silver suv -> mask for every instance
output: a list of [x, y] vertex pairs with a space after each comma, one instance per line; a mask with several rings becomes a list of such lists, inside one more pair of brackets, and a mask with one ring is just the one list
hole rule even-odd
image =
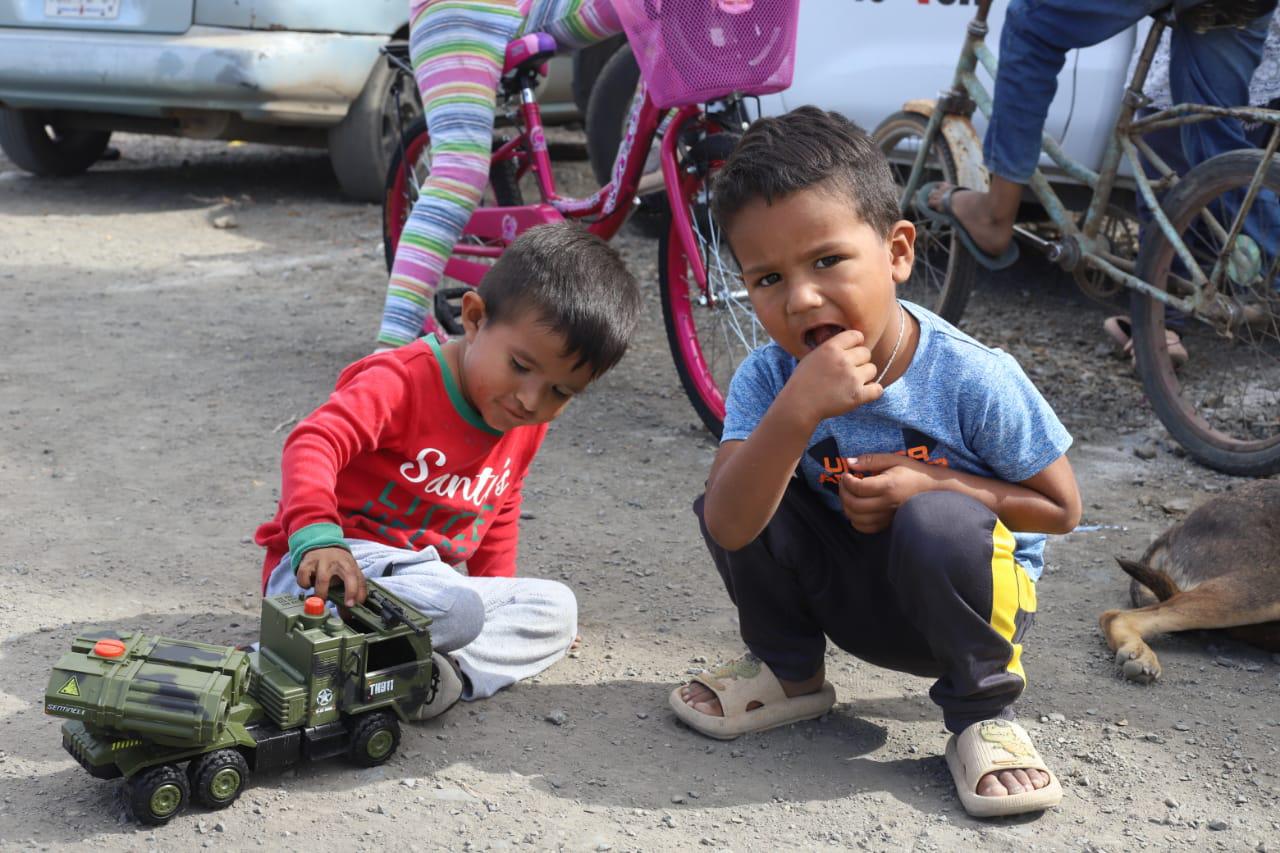
[[[378, 50], [390, 40], [407, 38], [409, 0], [10, 0], [0, 3], [0, 147], [17, 166], [38, 175], [68, 175], [85, 171], [104, 153], [112, 130], [326, 147], [343, 191], [357, 199], [381, 200], [388, 161], [397, 141], [396, 103], [391, 94], [393, 75]], [[558, 58], [542, 96], [548, 120], [576, 119], [578, 112], [571, 89], [573, 58]], [[421, 110], [414, 91], [399, 105], [407, 124]]]

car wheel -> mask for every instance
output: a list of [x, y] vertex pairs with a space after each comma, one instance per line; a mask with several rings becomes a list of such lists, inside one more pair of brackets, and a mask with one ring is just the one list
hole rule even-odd
[[26, 171], [42, 177], [62, 177], [83, 173], [98, 160], [106, 149], [111, 135], [109, 131], [62, 129], [48, 122], [44, 114], [37, 111], [0, 109], [0, 147], [14, 164]]
[[[629, 44], [614, 53], [599, 74], [592, 89], [585, 120], [588, 155], [596, 179], [602, 186], [611, 179], [613, 166], [625, 129], [635, 91], [640, 78], [640, 71]], [[641, 204], [629, 221], [644, 235], [651, 238], [662, 236], [666, 229], [667, 204], [664, 192], [656, 192], [640, 197]]]
[[573, 70], [572, 95], [580, 115], [586, 117], [591, 93], [602, 69], [615, 52], [628, 43], [624, 35], [618, 35], [581, 49], [573, 55]]
[[331, 164], [343, 192], [352, 198], [362, 201], [381, 202], [387, 171], [403, 130], [413, 123], [423, 112], [414, 82], [407, 79], [400, 94], [397, 116], [397, 102], [391, 90], [397, 74], [380, 54], [364, 87], [341, 123], [329, 130], [328, 147]]

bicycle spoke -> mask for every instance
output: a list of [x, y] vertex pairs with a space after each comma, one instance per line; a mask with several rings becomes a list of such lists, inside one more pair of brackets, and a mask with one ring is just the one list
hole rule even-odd
[[[1158, 373], [1147, 386], [1168, 399], [1156, 407], [1168, 426], [1196, 451], [1201, 441], [1210, 448], [1208, 462], [1218, 458], [1211, 453], [1260, 454], [1280, 445], [1280, 298], [1275, 290], [1280, 281], [1280, 259], [1266, 241], [1276, 239], [1270, 228], [1248, 223], [1231, 237], [1236, 221], [1247, 222], [1237, 208], [1252, 172], [1244, 158], [1202, 170], [1203, 176], [1169, 212], [1182, 242], [1198, 269], [1190, 271], [1165, 240], [1156, 267], [1143, 272], [1174, 295], [1195, 297], [1195, 273], [1201, 273], [1214, 289], [1207, 291], [1199, 308], [1191, 315], [1158, 307], [1152, 339], [1158, 341], [1167, 328], [1179, 334], [1190, 359], [1176, 374], [1158, 348], [1152, 358]], [[1277, 204], [1274, 179], [1254, 200], [1261, 222]], [[1255, 463], [1260, 467], [1241, 470], [1275, 470], [1275, 463]]]

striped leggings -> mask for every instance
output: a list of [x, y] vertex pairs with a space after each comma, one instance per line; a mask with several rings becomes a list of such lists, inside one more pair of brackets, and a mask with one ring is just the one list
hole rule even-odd
[[523, 32], [548, 32], [562, 48], [581, 48], [622, 31], [611, 0], [411, 0], [411, 56], [430, 134], [430, 173], [409, 216], [398, 244], [377, 341], [379, 347], [401, 346], [429, 331], [445, 338], [433, 315], [434, 294], [453, 246], [460, 237], [488, 182], [497, 88], [504, 62], [506, 45]]

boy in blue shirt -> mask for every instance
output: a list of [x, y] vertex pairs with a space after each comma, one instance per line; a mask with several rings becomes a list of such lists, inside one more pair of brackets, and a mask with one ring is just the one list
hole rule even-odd
[[1061, 789], [1010, 712], [1025, 683], [1020, 644], [1036, 610], [1034, 582], [1042, 570], [1045, 533], [1067, 533], [1080, 519], [1080, 496], [1065, 452], [1071, 437], [1011, 356], [980, 344], [929, 311], [896, 298], [895, 285], [909, 278], [914, 257], [914, 226], [899, 218], [896, 189], [886, 160], [865, 133], [837, 114], [805, 107], [752, 125], [722, 170], [714, 186], [714, 212], [738, 261], [754, 311], [773, 341], [744, 360], [730, 385], [722, 442], [696, 510], [711, 555], [737, 608], [748, 655], [674, 689], [670, 704], [680, 719], [704, 734], [723, 739], [821, 715], [836, 701], [822, 668], [826, 639], [869, 663], [937, 679], [930, 692], [952, 734], [946, 756], [966, 810], [983, 816], [1045, 809], [1060, 801]]

